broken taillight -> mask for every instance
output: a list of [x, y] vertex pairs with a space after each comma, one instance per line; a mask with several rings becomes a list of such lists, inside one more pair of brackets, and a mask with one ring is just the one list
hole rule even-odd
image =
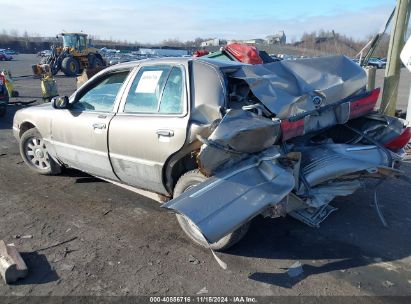
[[282, 139], [284, 141], [294, 137], [304, 135], [304, 119], [301, 119], [294, 122], [289, 122], [291, 121], [285, 120], [281, 121], [281, 125]]
[[[381, 89], [377, 88], [360, 96], [356, 96], [352, 97], [347, 101], [344, 100], [344, 104], [349, 103], [349, 114], [348, 119], [353, 119], [367, 114], [373, 110], [377, 101], [379, 96], [380, 90]], [[281, 122], [282, 140], [285, 141], [294, 137], [304, 135], [307, 130], [305, 130], [305, 123], [307, 120], [307, 125], [310, 125], [311, 113], [307, 111], [306, 113], [302, 113], [297, 117], [292, 117], [292, 121], [288, 120], [284, 120]], [[321, 114], [324, 109], [320, 108], [310, 112], [316, 113], [315, 117], [318, 117], [318, 113]], [[327, 127], [327, 125], [323, 125], [322, 128]], [[338, 104], [334, 106], [335, 108]]]
[[410, 142], [411, 136], [411, 128], [409, 127], [407, 128], [405, 128], [401, 134], [397, 137], [389, 142], [385, 144], [385, 147], [391, 150], [398, 150], [403, 148]]
[[353, 119], [362, 116], [367, 113], [371, 112], [374, 108], [379, 96], [380, 90], [380, 88], [375, 88], [377, 89], [372, 90], [369, 95], [351, 102], [350, 103], [350, 110], [349, 119]]

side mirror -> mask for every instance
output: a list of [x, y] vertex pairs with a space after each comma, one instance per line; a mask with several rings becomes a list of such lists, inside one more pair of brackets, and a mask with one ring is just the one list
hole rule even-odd
[[69, 107], [69, 98], [66, 96], [62, 97], [54, 97], [52, 100], [52, 104], [53, 108], [58, 109], [68, 109]]

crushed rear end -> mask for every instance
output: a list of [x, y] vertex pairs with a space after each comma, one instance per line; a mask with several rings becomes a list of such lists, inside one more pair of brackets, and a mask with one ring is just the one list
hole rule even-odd
[[365, 73], [359, 66], [344, 56], [278, 62], [270, 64], [237, 66], [223, 70], [228, 88], [228, 111], [208, 138], [200, 138], [203, 144], [197, 158], [201, 171], [210, 178], [163, 205], [186, 217], [211, 244], [234, 231], [258, 215], [273, 217], [289, 215], [313, 227], [318, 227], [323, 220], [336, 209], [330, 204], [336, 196], [348, 196], [364, 185], [364, 180], [369, 179], [383, 180], [388, 177], [401, 177], [399, 166], [404, 154], [403, 148], [410, 141], [411, 133], [403, 120], [382, 115], [373, 111], [379, 95], [379, 88], [367, 93]]

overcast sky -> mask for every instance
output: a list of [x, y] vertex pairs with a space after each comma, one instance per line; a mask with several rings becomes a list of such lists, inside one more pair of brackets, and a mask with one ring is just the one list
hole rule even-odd
[[285, 31], [288, 41], [299, 38], [303, 33], [321, 29], [330, 30], [360, 39], [378, 31], [384, 24], [395, 5], [396, 0], [284, 0], [280, 1], [270, 0], [206, 0], [202, 1], [190, 0], [86, 0], [81, 1], [77, 0], [62, 1], [50, 0], [1, 0], [1, 17], [0, 30], [18, 30], [21, 35], [25, 31], [43, 36], [53, 36], [62, 31], [81, 31], [98, 36], [103, 39], [112, 39], [154, 43], [170, 38], [176, 38], [182, 41], [192, 40], [198, 37], [212, 37], [232, 39], [264, 38], [281, 30]]

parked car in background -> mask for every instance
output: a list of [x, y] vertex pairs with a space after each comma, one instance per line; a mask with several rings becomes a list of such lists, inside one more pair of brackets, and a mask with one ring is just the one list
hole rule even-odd
[[9, 54], [8, 55], [4, 49], [2, 50], [0, 50], [0, 60], [3, 61], [9, 61], [13, 59], [13, 56]]
[[383, 61], [377, 58], [370, 58], [368, 62], [369, 67], [370, 66], [373, 66], [377, 68], [378, 69], [382, 69], [386, 67], [386, 62]]
[[275, 218], [288, 215], [316, 228], [328, 215], [336, 210], [330, 203], [337, 196], [347, 196], [359, 189], [366, 178], [379, 179], [400, 175], [398, 168], [404, 154], [403, 149], [411, 137], [411, 132], [401, 120], [372, 112], [378, 98], [379, 90], [366, 91], [367, 78], [362, 68], [344, 56], [287, 60], [263, 65], [253, 65], [207, 58], [168, 58], [121, 63], [104, 69], [89, 80], [70, 97], [55, 98], [52, 103], [21, 109], [14, 115], [13, 134], [19, 142], [22, 159], [31, 169], [42, 174], [59, 174], [64, 167], [72, 167], [104, 179], [161, 194], [163, 200], [171, 200], [162, 206], [176, 212], [178, 223], [191, 240], [199, 245], [217, 250], [226, 249], [236, 243], [246, 234], [251, 219], [259, 215]]
[[49, 50], [43, 50], [37, 53], [37, 56], [42, 57], [47, 57], [52, 55], [52, 51], [48, 49]]
[[6, 54], [13, 55], [18, 55], [18, 52], [14, 50], [10, 49], [6, 49], [5, 52]]

